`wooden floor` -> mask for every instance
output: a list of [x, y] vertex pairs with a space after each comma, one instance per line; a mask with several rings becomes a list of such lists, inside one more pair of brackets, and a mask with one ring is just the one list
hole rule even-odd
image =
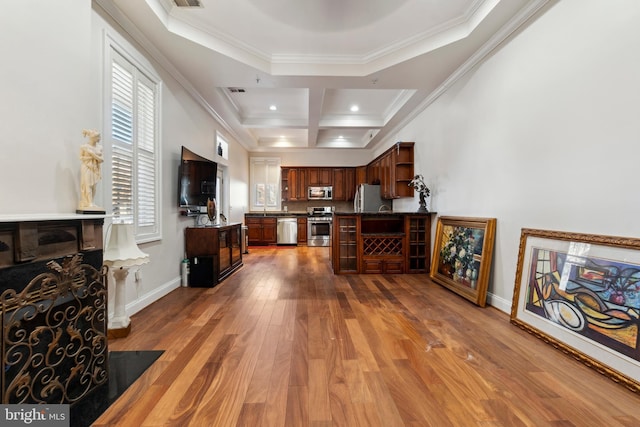
[[251, 248], [243, 267], [215, 289], [180, 288], [134, 316], [131, 336], [109, 341], [110, 350], [166, 350], [162, 357], [97, 420], [96, 426], [351, 426], [640, 426], [640, 397], [510, 324], [507, 315], [493, 308], [479, 308], [428, 280], [426, 275], [368, 275], [334, 276], [330, 269], [328, 248]]

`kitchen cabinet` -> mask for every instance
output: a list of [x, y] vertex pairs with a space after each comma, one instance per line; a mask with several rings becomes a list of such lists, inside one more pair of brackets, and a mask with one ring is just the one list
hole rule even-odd
[[381, 195], [383, 199], [390, 199], [394, 198], [394, 187], [392, 184], [393, 181], [392, 170], [393, 152], [387, 152], [380, 160], [380, 173]]
[[414, 178], [414, 142], [399, 142], [391, 149], [393, 157], [391, 162], [392, 174], [391, 176], [392, 190], [391, 194], [393, 198], [410, 197], [414, 197], [414, 189], [407, 184]]
[[367, 178], [367, 166], [360, 166], [355, 168], [355, 187], [356, 187], [361, 184], [366, 184], [368, 183]]
[[307, 200], [307, 172], [306, 168], [284, 167], [281, 170], [281, 187], [282, 201], [286, 202], [289, 201], [302, 201]]
[[292, 188], [291, 196], [291, 200], [299, 201], [303, 201], [307, 200], [307, 170], [304, 168], [292, 168], [290, 171], [290, 181]]
[[277, 240], [277, 221], [275, 216], [245, 216], [245, 224], [248, 228], [248, 235], [249, 245], [265, 245], [276, 244]]
[[357, 216], [341, 215], [334, 218], [333, 231], [334, 235], [332, 239], [333, 243], [332, 252], [332, 261], [333, 269], [336, 274], [342, 273], [346, 274], [359, 272], [358, 263], [359, 258], [358, 253], [358, 220]]
[[212, 287], [219, 283], [236, 270], [242, 266], [241, 223], [236, 223], [223, 226], [191, 227], [185, 228], [185, 240], [186, 254], [190, 264], [189, 286], [196, 287]]
[[333, 201], [348, 201], [354, 199], [356, 189], [358, 185], [364, 183], [381, 185], [381, 196], [385, 199], [393, 199], [405, 197], [414, 197], [413, 187], [407, 186], [414, 176], [414, 142], [398, 142], [365, 166], [353, 167], [282, 167], [282, 178], [281, 189], [283, 201], [307, 201], [307, 186], [333, 186]]
[[428, 273], [430, 269], [430, 240], [431, 218], [435, 213], [420, 214], [416, 213], [357, 213], [335, 213], [332, 246], [332, 265], [335, 274], [355, 273], [360, 274], [383, 274]]
[[307, 245], [307, 218], [305, 217], [298, 217], [297, 220], [297, 241], [298, 245]]
[[378, 158], [371, 162], [367, 166], [367, 182], [370, 184], [381, 184], [380, 167], [381, 162], [379, 158]]
[[345, 200], [349, 201], [353, 201], [355, 197], [356, 187], [356, 172], [355, 168], [345, 168], [345, 196], [346, 196]]
[[409, 183], [414, 176], [414, 142], [398, 142], [393, 146], [378, 157], [367, 166], [367, 179], [370, 184], [379, 183], [381, 186], [381, 196], [385, 199], [394, 199], [404, 197], [413, 197], [414, 193], [413, 188], [408, 186]]
[[430, 262], [431, 234], [430, 230], [431, 226], [430, 217], [421, 215], [417, 216], [409, 215], [406, 221], [406, 231], [408, 247], [406, 262], [408, 272], [413, 273], [428, 273], [430, 270]]
[[333, 201], [342, 201], [346, 200], [345, 183], [345, 168], [334, 168], [332, 172], [333, 172]]
[[307, 180], [309, 186], [332, 186], [333, 184], [332, 168], [326, 167], [311, 167], [307, 168], [308, 175]]
[[291, 188], [289, 182], [289, 178], [291, 173], [289, 168], [284, 168], [284, 166], [281, 170], [281, 198], [282, 202], [286, 202], [291, 200], [290, 192]]
[[355, 172], [354, 168], [333, 168], [333, 201], [344, 201], [353, 200], [355, 195]]
[[359, 216], [360, 222], [361, 261], [362, 259], [361, 270], [362, 274], [397, 274], [404, 273], [405, 225], [405, 219], [404, 215], [388, 215], [375, 215]]

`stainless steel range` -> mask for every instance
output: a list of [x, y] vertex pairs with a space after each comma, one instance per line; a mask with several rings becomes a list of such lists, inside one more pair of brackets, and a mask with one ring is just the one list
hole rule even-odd
[[308, 246], [330, 246], [332, 230], [332, 207], [308, 207], [307, 210], [308, 215], [307, 224], [307, 242]]

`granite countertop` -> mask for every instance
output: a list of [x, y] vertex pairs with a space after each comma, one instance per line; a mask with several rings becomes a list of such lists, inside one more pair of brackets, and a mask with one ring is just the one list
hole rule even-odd
[[206, 225], [199, 225], [188, 227], [186, 228], [222, 228], [240, 225], [244, 225], [240, 222], [229, 222], [227, 223], [208, 224]]
[[280, 217], [287, 217], [308, 216], [308, 213], [305, 211], [267, 211], [265, 212], [256, 211], [252, 212], [246, 212], [244, 216], [255, 217], [273, 216]]
[[[370, 212], [339, 211], [338, 211], [334, 211], [333, 215], [364, 215], [368, 216], [377, 215], [383, 216], [400, 215], [435, 215], [437, 212], [429, 212], [425, 213], [401, 211], [392, 211]], [[264, 212], [256, 211], [254, 212], [249, 212], [245, 213], [245, 216], [254, 217], [263, 217], [267, 216], [276, 217], [295, 217], [302, 216], [306, 217], [310, 215], [305, 211], [270, 211]]]
[[382, 216], [405, 215], [424, 215], [422, 216], [435, 215], [437, 212], [428, 212], [424, 213], [420, 212], [395, 211], [368, 212], [339, 211], [338, 211], [333, 213], [336, 215], [346, 215], [369, 216]]

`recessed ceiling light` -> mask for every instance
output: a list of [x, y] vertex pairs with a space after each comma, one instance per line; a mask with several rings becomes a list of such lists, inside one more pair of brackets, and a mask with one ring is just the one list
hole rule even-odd
[[353, 105], [350, 107], [350, 111], [352, 112], [356, 112], [360, 110], [359, 109], [358, 105]]
[[277, 110], [277, 106], [275, 105], [270, 105], [269, 109], [272, 111], [276, 111]]
[[338, 138], [339, 139], [344, 139], [343, 135], [339, 135]]

